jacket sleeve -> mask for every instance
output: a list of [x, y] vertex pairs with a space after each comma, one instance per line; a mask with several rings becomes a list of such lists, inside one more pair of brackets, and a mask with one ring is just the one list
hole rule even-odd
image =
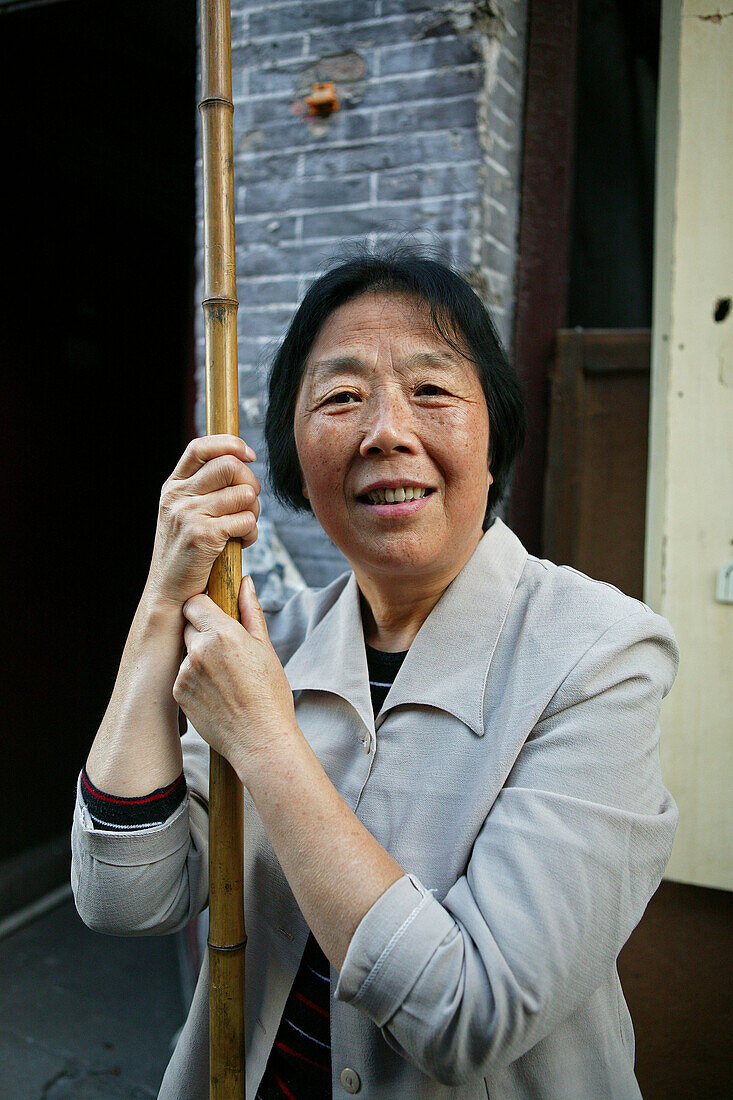
[[81, 775], [78, 781], [71, 837], [71, 884], [76, 907], [84, 923], [94, 931], [123, 936], [167, 934], [181, 929], [206, 906], [208, 898], [208, 769], [209, 747], [190, 725], [181, 740], [187, 793], [182, 804], [160, 826], [110, 831], [94, 829], [81, 793]]
[[413, 875], [404, 875], [375, 902], [354, 933], [338, 980], [335, 997], [363, 1009], [380, 1028], [387, 1042], [431, 1077], [453, 1087], [509, 1065], [550, 1033], [612, 974], [615, 961], [657, 887], [670, 856], [678, 815], [676, 804], [662, 782], [658, 751], [660, 706], [676, 675], [679, 652], [668, 622], [647, 610], [637, 611], [606, 629], [569, 671], [522, 748], [475, 841], [466, 870], [441, 901]]

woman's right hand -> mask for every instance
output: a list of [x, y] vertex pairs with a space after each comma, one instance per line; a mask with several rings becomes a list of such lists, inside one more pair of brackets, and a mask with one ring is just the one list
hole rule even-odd
[[240, 437], [222, 434], [196, 438], [189, 443], [175, 469], [162, 487], [154, 547], [146, 588], [153, 598], [181, 607], [188, 598], [205, 591], [213, 564], [230, 538], [240, 538], [243, 548], [253, 544], [258, 536], [256, 524], [260, 511], [258, 496], [262, 485], [247, 464], [255, 458], [255, 453]]

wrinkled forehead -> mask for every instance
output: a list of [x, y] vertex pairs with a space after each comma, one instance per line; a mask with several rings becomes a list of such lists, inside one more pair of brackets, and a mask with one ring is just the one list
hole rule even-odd
[[321, 383], [340, 369], [366, 367], [381, 353], [397, 358], [403, 366], [416, 365], [421, 362], [460, 372], [475, 371], [462, 338], [454, 330], [449, 319], [440, 318], [441, 329], [448, 333], [455, 347], [450, 345], [435, 325], [427, 302], [413, 295], [379, 292], [367, 292], [335, 309], [325, 320], [314, 341], [305, 363], [301, 384], [314, 385]]

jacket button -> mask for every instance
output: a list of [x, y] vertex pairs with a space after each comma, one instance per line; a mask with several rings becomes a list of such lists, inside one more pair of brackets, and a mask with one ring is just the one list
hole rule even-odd
[[362, 742], [364, 749], [367, 754], [370, 752], [371, 746], [371, 734], [369, 730], [367, 730], [364, 738], [362, 738]]
[[359, 1092], [361, 1085], [360, 1079], [356, 1071], [350, 1068], [345, 1068], [341, 1074], [341, 1082], [345, 1090], [350, 1094], [355, 1094]]

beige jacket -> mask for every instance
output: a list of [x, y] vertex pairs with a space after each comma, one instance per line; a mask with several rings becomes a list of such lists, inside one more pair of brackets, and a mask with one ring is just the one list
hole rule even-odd
[[[497, 518], [420, 629], [375, 722], [371, 706], [357, 583], [350, 571], [321, 590], [306, 589], [266, 613], [271, 637], [293, 689], [300, 726], [337, 789], [376, 838], [407, 871], [362, 918], [339, 976], [332, 970], [331, 1035], [334, 1097], [356, 1092], [367, 1100], [531, 1100], [629, 1100], [641, 1096], [634, 1075], [634, 1036], [615, 961], [658, 885], [671, 851], [678, 809], [662, 782], [658, 751], [660, 705], [675, 676], [679, 653], [669, 624], [642, 603], [575, 571], [528, 555], [515, 535]], [[180, 929], [207, 904], [207, 746], [191, 728], [182, 740], [189, 795], [164, 825], [131, 833], [94, 831], [79, 793], [72, 830], [72, 883], [78, 910], [90, 928], [121, 935], [165, 934]], [[247, 964], [247, 1099], [253, 1099], [309, 932], [250, 799], [245, 795]], [[208, 1096], [207, 967], [204, 963], [189, 1015], [160, 1089], [161, 1100], [205, 1100]]]

